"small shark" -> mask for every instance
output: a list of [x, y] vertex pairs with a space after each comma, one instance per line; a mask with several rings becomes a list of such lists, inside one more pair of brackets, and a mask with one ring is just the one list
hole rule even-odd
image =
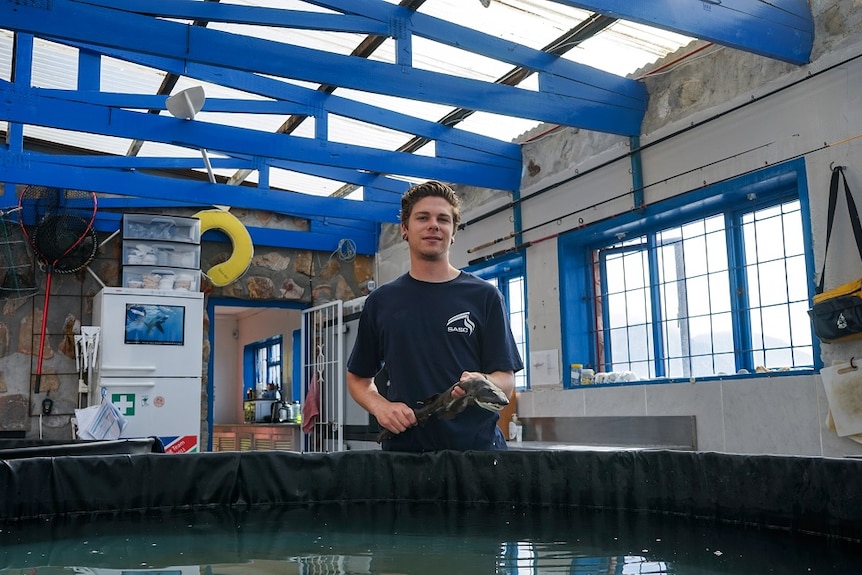
[[141, 306], [135, 306], [130, 306], [127, 311], [127, 329], [140, 330], [148, 336], [155, 330], [163, 334], [165, 333], [163, 324], [170, 318], [161, 311], [153, 313], [147, 313], [147, 310]]
[[[433, 396], [421, 402], [421, 407], [415, 408], [414, 412], [417, 420], [417, 424], [422, 425], [431, 417], [435, 415], [440, 418], [451, 419], [457, 416], [469, 406], [474, 405], [490, 411], [499, 411], [509, 404], [509, 400], [501, 389], [484, 377], [474, 377], [466, 380], [457, 382], [444, 392]], [[395, 434], [385, 429], [378, 435], [377, 442], [392, 438]], [[460, 387], [466, 392], [463, 396], [455, 398], [451, 395], [455, 387]]]

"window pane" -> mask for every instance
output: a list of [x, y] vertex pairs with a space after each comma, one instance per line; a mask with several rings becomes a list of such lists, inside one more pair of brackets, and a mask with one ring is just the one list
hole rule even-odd
[[[752, 370], [759, 365], [772, 368], [813, 366], [811, 332], [808, 314], [808, 288], [799, 200], [792, 201], [745, 212], [739, 210], [738, 202], [729, 202], [726, 212], [656, 231], [653, 237], [644, 236], [596, 250], [594, 261], [600, 262], [601, 284], [595, 293], [597, 318], [595, 324], [601, 326], [598, 348], [615, 371], [638, 368], [640, 377], [695, 377], [736, 373], [741, 367]], [[742, 257], [739, 268], [730, 269], [730, 252]], [[737, 285], [746, 291], [736, 294]], [[736, 349], [741, 342], [748, 349]], [[663, 338], [656, 346], [654, 337]], [[649, 277], [658, 278], [652, 286]], [[658, 320], [658, 331], [652, 326]]]
[[723, 313], [712, 316], [712, 328], [713, 350], [716, 353], [726, 352], [733, 353], [734, 349], [732, 318], [731, 313]]
[[282, 385], [282, 359], [283, 355], [282, 338], [278, 336], [252, 344], [253, 348], [254, 366], [254, 380], [257, 388], [262, 389], [271, 384], [280, 389]]
[[626, 313], [626, 295], [624, 292], [607, 296], [608, 308], [610, 317], [608, 319], [608, 327], [612, 329], [619, 327], [624, 327], [628, 325], [628, 319]]
[[628, 364], [630, 359], [629, 352], [628, 328], [622, 328], [620, 329], [614, 329], [610, 330], [610, 339], [612, 355], [611, 356], [611, 362], [615, 370], [618, 367], [615, 366]]
[[757, 273], [760, 278], [767, 280], [767, 283], [761, 283], [761, 290], [760, 303], [765, 306], [777, 304], [787, 301], [787, 286], [785, 264], [783, 260], [769, 261], [759, 265]]
[[647, 307], [647, 294], [645, 289], [636, 289], [625, 293], [627, 323], [630, 325], [635, 324], [640, 324], [644, 323], [648, 320], [649, 314]]
[[732, 308], [732, 303], [730, 297], [731, 292], [729, 278], [729, 274], [726, 267], [722, 272], [709, 274], [708, 283], [709, 287], [708, 291], [710, 303], [710, 310], [714, 313], [730, 312]]
[[806, 269], [804, 255], [799, 255], [788, 258], [785, 263], [788, 281], [787, 289], [788, 300], [793, 302], [804, 301], [807, 307], [808, 299], [808, 290]]
[[[526, 344], [526, 316], [524, 303], [525, 299], [524, 286], [524, 279], [522, 275], [508, 279], [508, 288], [506, 292], [510, 318], [510, 325], [516, 345], [524, 363], [528, 364]], [[522, 389], [526, 388], [527, 382], [526, 368], [515, 374], [515, 385], [517, 389]]]
[[784, 247], [786, 256], [804, 256], [805, 251], [803, 238], [801, 233], [797, 233], [796, 229], [801, 219], [799, 200], [783, 204], [783, 228], [788, 232], [783, 234], [784, 242]]
[[683, 243], [685, 269], [685, 275], [690, 278], [696, 276], [706, 274], [707, 270], [707, 256], [705, 239], [702, 235], [698, 237], [685, 239]]
[[[727, 270], [728, 266], [727, 255], [727, 247], [726, 236], [723, 229], [706, 235], [706, 243], [707, 265], [710, 272], [714, 272]], [[712, 218], [714, 225], [721, 225], [723, 228], [723, 221], [718, 218]]]
[[[525, 304], [526, 300], [524, 276], [520, 271], [520, 265], [517, 272], [510, 267], [498, 273], [491, 273], [487, 275], [478, 272], [486, 281], [499, 289], [503, 295], [505, 304], [508, 311], [511, 331], [518, 351], [525, 365], [528, 364], [527, 350], [526, 309]], [[527, 368], [515, 374], [515, 389], [527, 389]]]
[[[769, 369], [788, 367], [813, 366], [810, 320], [808, 316], [807, 274], [803, 255], [802, 224], [798, 199], [780, 205], [752, 212], [744, 216], [743, 234], [747, 260], [745, 269], [749, 303], [748, 317], [750, 322], [755, 366], [761, 365]], [[785, 260], [785, 253], [793, 255]]]

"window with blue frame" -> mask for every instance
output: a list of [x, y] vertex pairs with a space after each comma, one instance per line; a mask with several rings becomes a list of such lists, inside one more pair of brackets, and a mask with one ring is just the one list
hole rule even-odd
[[[526, 296], [526, 287], [523, 256], [519, 254], [513, 254], [475, 268], [469, 268], [472, 272], [494, 285], [501, 291], [508, 310], [511, 329], [519, 352], [525, 365], [527, 364]], [[517, 390], [526, 389], [528, 385], [527, 376], [527, 369], [515, 373], [515, 386]]]
[[248, 345], [247, 349], [252, 365], [253, 381], [255, 389], [266, 389], [270, 384], [277, 389], [282, 389], [283, 344], [281, 335], [262, 340]]
[[561, 284], [568, 297], [563, 298], [564, 353], [571, 363], [585, 363], [607, 377], [597, 377], [597, 383], [660, 378], [687, 379], [743, 373], [814, 369], [815, 350], [807, 311], [813, 291], [810, 228], [807, 222], [807, 189], [801, 160], [729, 181], [645, 208], [640, 215], [561, 238]]

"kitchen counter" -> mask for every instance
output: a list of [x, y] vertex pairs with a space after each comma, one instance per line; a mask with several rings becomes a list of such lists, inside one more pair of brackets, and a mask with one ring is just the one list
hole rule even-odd
[[302, 433], [300, 424], [291, 422], [277, 423], [263, 422], [259, 423], [225, 424], [217, 424], [213, 426], [213, 451], [252, 451], [257, 450], [302, 451]]

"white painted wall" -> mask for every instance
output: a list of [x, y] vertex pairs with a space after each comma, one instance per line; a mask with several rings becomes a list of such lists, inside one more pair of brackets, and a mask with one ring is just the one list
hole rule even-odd
[[[810, 213], [817, 273], [822, 265], [830, 163], [849, 166], [846, 175], [861, 205], [862, 201], [862, 9], [849, 0], [812, 2], [816, 23], [814, 59], [810, 65], [797, 67], [725, 48], [676, 68], [669, 74], [644, 80], [650, 92], [650, 103], [640, 139], [645, 203], [650, 204], [767, 166], [804, 156], [811, 202]], [[519, 414], [526, 417], [625, 415], [696, 415], [699, 449], [709, 451], [838, 456], [862, 454], [862, 446], [851, 439], [838, 437], [825, 426], [828, 408], [819, 374], [762, 378], [733, 377], [723, 381], [586, 388], [564, 391], [561, 384], [519, 394]], [[523, 164], [541, 168], [534, 176], [525, 171], [520, 195], [529, 199], [520, 204], [524, 241], [537, 243], [526, 249], [528, 338], [531, 350], [561, 350], [560, 305], [557, 234], [630, 211], [633, 207], [631, 165], [626, 157], [628, 138], [544, 127], [545, 135], [522, 145]], [[512, 246], [510, 239], [468, 254], [469, 249], [513, 232], [513, 212], [509, 210], [460, 231], [451, 252], [455, 266]], [[838, 218], [830, 248], [826, 289], [862, 276], [862, 269], [848, 221]], [[384, 241], [379, 254], [380, 282], [388, 281], [407, 268], [406, 250], [398, 241]], [[822, 346], [823, 363], [862, 357], [862, 342]], [[504, 192], [494, 192], [465, 207], [465, 222], [510, 199]], [[469, 201], [474, 190], [462, 190]]]
[[238, 322], [236, 316], [222, 316], [216, 315], [214, 327], [215, 339], [213, 350], [213, 423], [220, 424], [238, 423], [242, 422], [241, 404], [236, 401], [234, 394], [240, 393], [237, 387], [237, 375], [242, 360], [241, 353], [233, 334], [238, 332]]
[[217, 306], [214, 330], [215, 334], [213, 366], [214, 371], [213, 424], [243, 423], [242, 402], [243, 351], [244, 346], [276, 335], [282, 334], [285, 356], [283, 366], [283, 383], [286, 390], [286, 399], [290, 399], [289, 395], [292, 382], [292, 343], [293, 331], [301, 327], [301, 311], [281, 308], [251, 308], [237, 315], [220, 315]]

